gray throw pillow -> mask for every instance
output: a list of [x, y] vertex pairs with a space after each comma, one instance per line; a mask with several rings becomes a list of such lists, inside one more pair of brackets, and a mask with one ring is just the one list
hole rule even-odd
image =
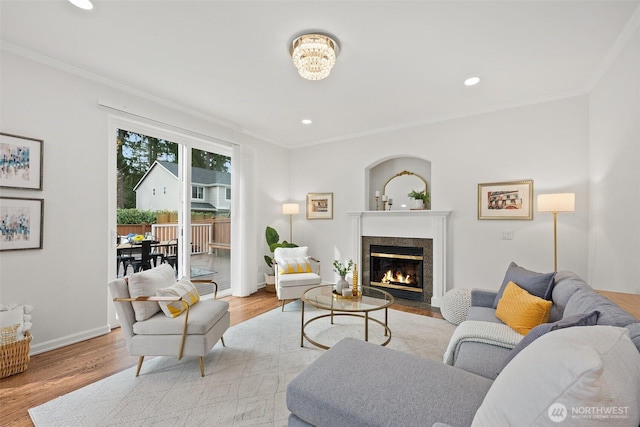
[[551, 331], [576, 326], [593, 326], [597, 324], [597, 320], [600, 313], [599, 311], [593, 311], [586, 314], [576, 315], [561, 319], [553, 323], [545, 323], [535, 327], [513, 348], [504, 361], [498, 372], [498, 373], [522, 350], [538, 338]]
[[551, 300], [553, 287], [555, 284], [554, 278], [556, 273], [539, 273], [531, 271], [519, 266], [515, 262], [511, 262], [507, 270], [501, 287], [497, 294], [493, 304], [493, 308], [497, 307], [498, 303], [501, 298], [508, 283], [512, 281], [520, 287], [524, 289], [531, 294], [547, 300]]

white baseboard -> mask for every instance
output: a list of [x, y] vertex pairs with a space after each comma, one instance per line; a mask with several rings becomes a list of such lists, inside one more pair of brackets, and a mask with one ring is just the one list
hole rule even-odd
[[434, 307], [441, 307], [442, 299], [443, 298], [439, 298], [433, 297], [431, 299], [431, 306]]
[[31, 356], [53, 350], [73, 344], [92, 338], [107, 334], [111, 330], [108, 324], [101, 327], [71, 335], [69, 335], [56, 339], [36, 344], [31, 346], [30, 353]]

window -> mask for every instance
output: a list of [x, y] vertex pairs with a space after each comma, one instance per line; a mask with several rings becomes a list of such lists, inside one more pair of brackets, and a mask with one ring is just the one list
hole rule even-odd
[[226, 189], [226, 200], [231, 200], [231, 189], [232, 188], [228, 187]]
[[203, 200], [204, 198], [204, 187], [200, 186], [192, 186], [192, 199], [198, 199]]

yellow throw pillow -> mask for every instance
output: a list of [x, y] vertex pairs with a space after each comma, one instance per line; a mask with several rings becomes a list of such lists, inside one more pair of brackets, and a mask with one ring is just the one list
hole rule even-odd
[[496, 317], [520, 334], [525, 335], [532, 329], [540, 324], [548, 322], [552, 305], [552, 301], [545, 300], [536, 296], [532, 295], [511, 281], [507, 285], [502, 297], [499, 301], [496, 310]]
[[308, 273], [312, 272], [308, 257], [301, 258], [289, 258], [278, 261], [279, 274], [287, 274]]
[[[172, 286], [168, 288], [159, 289], [155, 292], [157, 296], [178, 296], [185, 299], [188, 305], [191, 306], [200, 301], [200, 296], [194, 285], [187, 279], [184, 277]], [[159, 303], [162, 310], [167, 317], [178, 317], [185, 309], [182, 301], [169, 302], [171, 303], [163, 302]]]

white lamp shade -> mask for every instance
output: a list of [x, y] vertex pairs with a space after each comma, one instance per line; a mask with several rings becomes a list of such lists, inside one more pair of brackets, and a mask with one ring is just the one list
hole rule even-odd
[[282, 213], [285, 215], [295, 215], [299, 214], [299, 204], [295, 203], [284, 203], [282, 206]]
[[537, 196], [537, 210], [540, 212], [575, 212], [575, 193], [557, 193], [555, 194], [542, 194]]

